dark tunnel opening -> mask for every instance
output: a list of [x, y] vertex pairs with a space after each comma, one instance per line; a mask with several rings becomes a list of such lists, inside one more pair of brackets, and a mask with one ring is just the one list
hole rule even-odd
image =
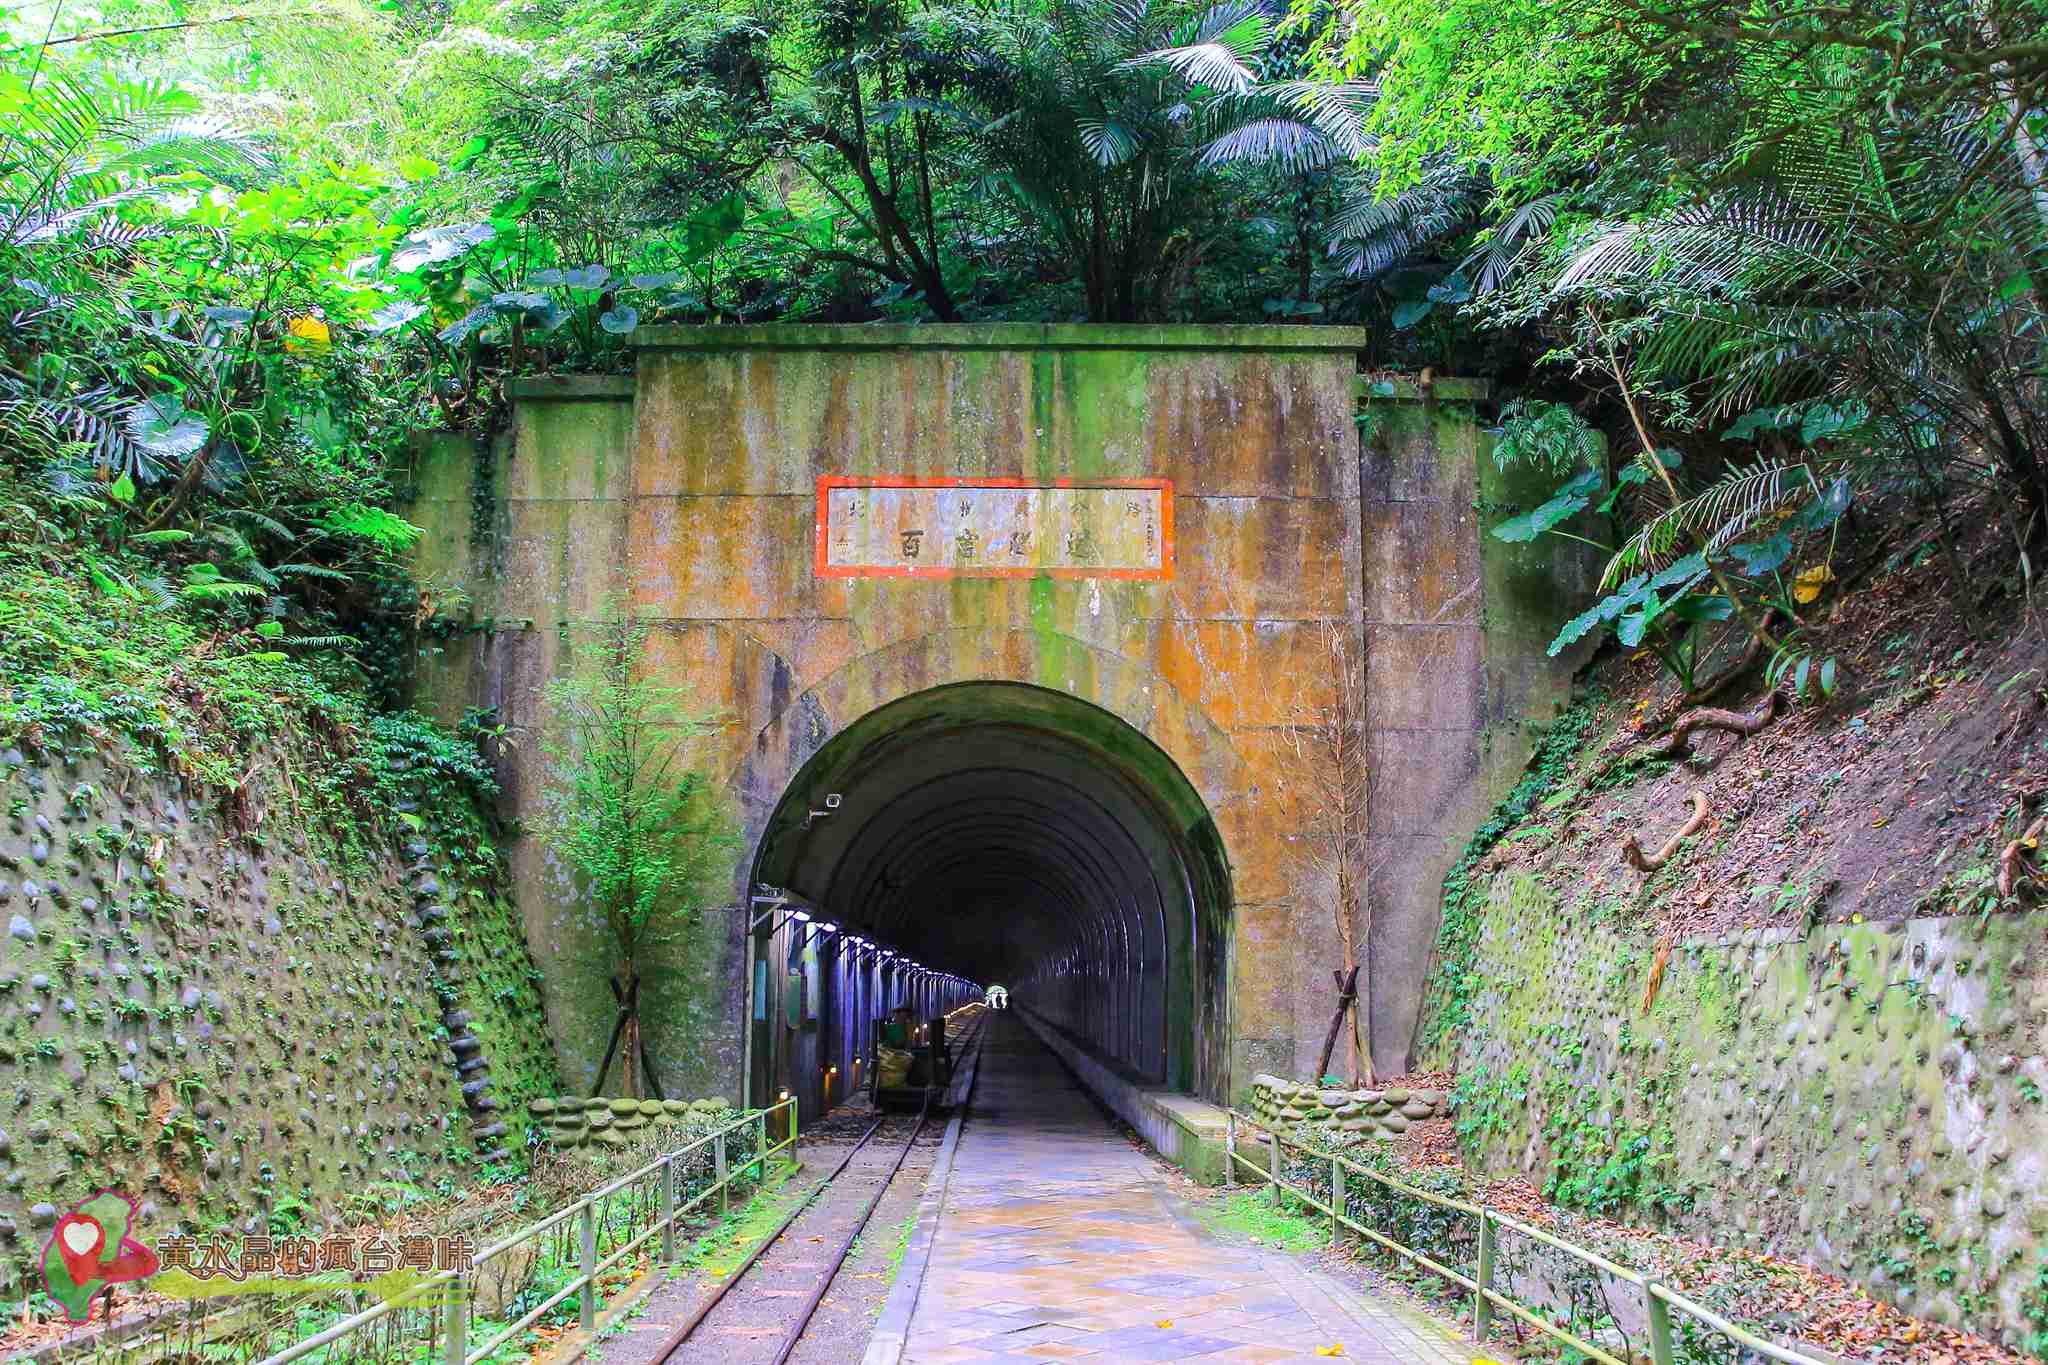
[[[899, 969], [903, 958], [974, 983], [1008, 986], [1013, 1002], [1142, 1083], [1213, 1096], [1222, 1086], [1229, 879], [1220, 839], [1204, 803], [1169, 756], [1124, 720], [1065, 694], [1019, 684], [971, 683], [928, 690], [877, 709], [838, 733], [804, 764], [763, 831], [754, 866], [754, 883], [784, 890], [838, 930], [830, 936], [762, 924], [754, 945], [752, 1083], [757, 1100], [788, 1089], [813, 1113], [838, 1102], [856, 1085], [873, 1018], [915, 987]], [[792, 944], [812, 948], [813, 985], [783, 971]], [[795, 990], [807, 999], [787, 1009], [761, 997]], [[897, 960], [862, 952], [856, 937], [894, 949]]]

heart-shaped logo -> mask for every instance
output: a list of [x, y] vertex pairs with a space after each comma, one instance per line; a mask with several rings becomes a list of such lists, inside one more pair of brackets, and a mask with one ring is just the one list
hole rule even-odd
[[68, 1322], [88, 1321], [92, 1303], [110, 1286], [143, 1279], [159, 1270], [158, 1259], [152, 1250], [126, 1235], [140, 1222], [134, 1201], [114, 1190], [103, 1190], [60, 1219], [43, 1251], [44, 1280], [51, 1297], [64, 1306]]

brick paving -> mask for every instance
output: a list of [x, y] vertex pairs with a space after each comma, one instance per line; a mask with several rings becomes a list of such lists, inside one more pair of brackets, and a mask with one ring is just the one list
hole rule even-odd
[[1276, 1364], [1329, 1359], [1317, 1352], [1341, 1344], [1341, 1359], [1384, 1365], [1471, 1365], [1478, 1352], [1452, 1329], [1399, 1303], [1370, 1299], [1284, 1254], [1223, 1245], [1205, 1233], [1160, 1177], [1152, 1161], [1113, 1128], [1054, 1057], [1013, 1018], [996, 1015], [909, 1333], [905, 1365], [1086, 1360], [1090, 1365], [1187, 1360]]

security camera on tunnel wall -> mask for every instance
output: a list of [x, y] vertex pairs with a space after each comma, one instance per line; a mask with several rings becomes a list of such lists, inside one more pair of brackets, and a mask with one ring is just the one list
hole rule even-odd
[[842, 798], [840, 793], [828, 793], [824, 799], [825, 810], [813, 809], [809, 810], [801, 828], [808, 831], [815, 820], [829, 815], [840, 806]]

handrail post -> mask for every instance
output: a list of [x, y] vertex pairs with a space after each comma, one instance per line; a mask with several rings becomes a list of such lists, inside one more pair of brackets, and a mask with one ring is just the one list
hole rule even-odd
[[719, 1190], [721, 1217], [729, 1212], [729, 1188], [726, 1182], [728, 1172], [726, 1136], [722, 1129], [714, 1138], [714, 1174]]
[[662, 1228], [660, 1263], [671, 1264], [675, 1261], [675, 1223], [676, 1219], [675, 1178], [675, 1160], [673, 1154], [664, 1159], [660, 1176], [660, 1200]]
[[586, 1200], [581, 1207], [579, 1216], [581, 1276], [580, 1301], [580, 1327], [587, 1332], [593, 1328], [595, 1317], [595, 1301], [596, 1231], [594, 1202]]
[[1482, 1207], [1479, 1214], [1478, 1255], [1475, 1277], [1476, 1285], [1474, 1292], [1474, 1337], [1484, 1347], [1491, 1326], [1492, 1305], [1487, 1295], [1492, 1286], [1495, 1255], [1495, 1226], [1487, 1210]]
[[449, 1295], [445, 1305], [446, 1365], [464, 1365], [466, 1356], [467, 1290], [464, 1277], [458, 1273], [449, 1283]]
[[1281, 1195], [1282, 1187], [1282, 1163], [1281, 1140], [1278, 1134], [1269, 1134], [1267, 1140], [1270, 1145], [1269, 1152], [1269, 1165], [1271, 1185], [1271, 1201], [1276, 1208], [1283, 1206]]
[[756, 1158], [754, 1162], [754, 1176], [757, 1185], [765, 1184], [767, 1173], [766, 1157], [768, 1145], [767, 1110], [758, 1110], [755, 1117], [756, 1133]]
[[1656, 1281], [1646, 1279], [1643, 1285], [1652, 1365], [1673, 1365], [1675, 1360], [1669, 1306], [1658, 1292], [1659, 1286]]
[[799, 1104], [798, 1097], [792, 1093], [789, 1103], [789, 1123], [790, 1157], [793, 1162], [796, 1158], [797, 1146], [799, 1135]]
[[1237, 1117], [1234, 1109], [1227, 1111], [1226, 1142], [1226, 1157], [1223, 1183], [1226, 1188], [1235, 1187], [1235, 1169], [1237, 1162]]
[[1334, 1152], [1331, 1157], [1331, 1199], [1332, 1249], [1339, 1247], [1342, 1241], [1343, 1227], [1341, 1219], [1347, 1208], [1347, 1196], [1345, 1172], [1340, 1157]]

